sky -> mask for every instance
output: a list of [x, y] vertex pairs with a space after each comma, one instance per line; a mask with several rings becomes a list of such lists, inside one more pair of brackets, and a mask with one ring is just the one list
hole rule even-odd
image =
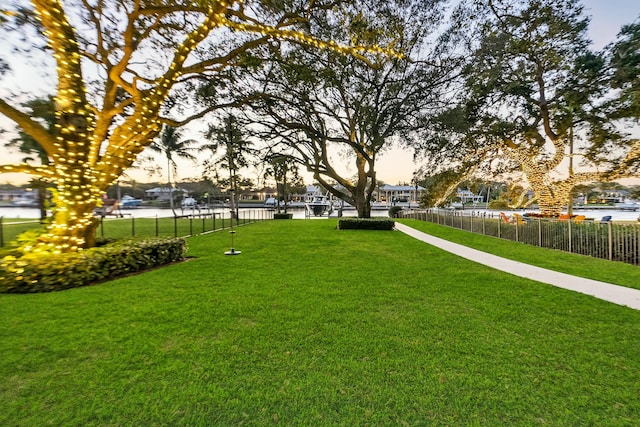
[[[593, 42], [592, 48], [598, 50], [614, 40], [622, 25], [630, 23], [637, 19], [640, 15], [640, 0], [583, 0], [587, 14], [591, 16], [591, 24], [589, 30], [589, 35]], [[397, 148], [392, 148], [378, 157], [376, 169], [378, 179], [389, 184], [410, 183], [415, 171], [419, 166], [414, 163], [412, 151]], [[43, 87], [48, 83], [31, 79], [28, 67], [18, 70], [19, 79], [6, 79], [0, 80], [0, 94], [6, 93], [9, 85], [21, 84], [28, 88]], [[178, 173], [178, 179], [199, 178], [201, 171], [197, 166], [187, 162], [180, 162]], [[24, 175], [12, 174], [1, 174], [0, 182], [19, 185], [27, 182], [29, 178]], [[154, 181], [162, 181], [166, 177], [157, 175], [150, 177], [141, 171], [129, 171], [129, 176], [139, 182]], [[2, 152], [2, 162], [17, 162], [21, 157], [5, 148], [0, 148]], [[195, 130], [183, 132], [187, 138], [200, 138], [199, 131]], [[0, 116], [0, 129], [7, 129], [10, 124], [6, 118]], [[0, 145], [4, 145], [11, 137], [8, 133], [0, 134]], [[306, 184], [312, 184], [312, 179], [310, 174], [303, 173]], [[349, 165], [344, 165], [342, 171], [348, 174], [355, 172], [349, 169]], [[164, 159], [158, 159], [158, 165], [165, 165]]]

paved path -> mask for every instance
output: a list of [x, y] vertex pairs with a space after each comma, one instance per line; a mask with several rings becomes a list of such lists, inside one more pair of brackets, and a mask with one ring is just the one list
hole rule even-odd
[[640, 290], [625, 287], [562, 273], [507, 259], [444, 240], [422, 232], [400, 223], [396, 222], [395, 228], [403, 233], [454, 254], [487, 266], [510, 273], [514, 275], [589, 295], [617, 304], [640, 310]]

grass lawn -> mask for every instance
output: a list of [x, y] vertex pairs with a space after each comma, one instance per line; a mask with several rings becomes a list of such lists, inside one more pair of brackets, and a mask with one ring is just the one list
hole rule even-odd
[[444, 252], [397, 232], [335, 230], [336, 220], [269, 221], [237, 228], [234, 245], [243, 254], [230, 257], [222, 254], [231, 247], [229, 232], [220, 232], [189, 239], [191, 261], [97, 285], [55, 293], [28, 295], [0, 294], [0, 425], [23, 426], [62, 425], [280, 425], [579, 426], [639, 426], [640, 420], [640, 312], [582, 295], [495, 271]]
[[437, 237], [506, 258], [549, 269], [591, 279], [633, 288], [640, 289], [640, 267], [620, 262], [613, 262], [597, 258], [555, 250], [551, 250], [513, 241], [486, 236], [423, 221], [410, 219], [400, 221], [409, 226]]
[[2, 247], [13, 246], [12, 243], [22, 233], [28, 230], [45, 228], [37, 219], [6, 218], [2, 217], [0, 219], [1, 229], [2, 227], [0, 242], [1, 243], [0, 250], [1, 252]]

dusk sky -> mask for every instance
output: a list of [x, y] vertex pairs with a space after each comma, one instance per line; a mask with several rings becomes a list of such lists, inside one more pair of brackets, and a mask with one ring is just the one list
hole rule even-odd
[[[583, 0], [587, 13], [592, 17], [589, 34], [594, 43], [592, 47], [597, 50], [614, 40], [622, 25], [632, 22], [640, 17], [640, 0]], [[378, 179], [391, 184], [396, 184], [400, 182], [410, 182], [415, 168], [411, 152], [405, 150], [393, 149], [379, 157], [377, 165]], [[33, 88], [34, 79], [29, 80], [28, 69], [22, 68], [19, 72], [20, 78], [6, 78], [0, 81], [0, 93], [6, 94], [7, 89], [15, 89], [14, 85], [21, 81], [24, 85], [23, 89], [28, 88]], [[23, 175], [11, 174], [3, 174], [0, 178], [0, 182], [9, 182], [19, 184], [26, 182], [28, 178]], [[145, 181], [149, 180], [143, 172], [131, 173], [134, 178], [140, 181]], [[179, 173], [180, 179], [198, 176], [199, 172], [190, 174], [183, 172]], [[0, 128], [8, 128], [10, 123], [4, 118], [0, 116]], [[0, 145], [9, 140], [12, 136], [5, 134], [0, 136]], [[198, 132], [185, 132], [185, 137], [199, 138]], [[185, 164], [180, 170], [198, 171], [190, 164]], [[162, 177], [154, 176], [150, 180], [161, 181]], [[18, 155], [10, 155], [16, 161], [21, 157]], [[311, 183], [309, 177], [305, 176], [307, 183]], [[159, 164], [163, 164], [163, 160], [159, 160]]]

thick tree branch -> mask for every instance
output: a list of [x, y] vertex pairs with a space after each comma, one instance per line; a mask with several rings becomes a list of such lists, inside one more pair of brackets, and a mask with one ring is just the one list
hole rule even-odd
[[34, 120], [27, 114], [20, 111], [8, 104], [5, 100], [0, 98], [0, 113], [4, 115], [15, 123], [26, 133], [35, 139], [41, 146], [44, 149], [48, 156], [52, 156], [56, 152], [55, 139], [41, 124]]

